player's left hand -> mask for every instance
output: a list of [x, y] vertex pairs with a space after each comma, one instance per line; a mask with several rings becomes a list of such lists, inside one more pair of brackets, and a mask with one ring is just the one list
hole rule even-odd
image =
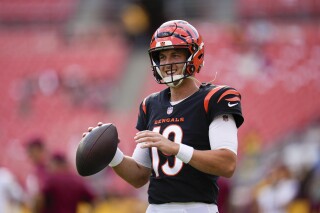
[[141, 144], [141, 148], [146, 148], [155, 147], [162, 152], [167, 155], [175, 155], [178, 153], [179, 149], [179, 144], [173, 142], [166, 138], [162, 135], [159, 133], [154, 132], [152, 131], [147, 130], [139, 132], [138, 132], [134, 138], [135, 142]]

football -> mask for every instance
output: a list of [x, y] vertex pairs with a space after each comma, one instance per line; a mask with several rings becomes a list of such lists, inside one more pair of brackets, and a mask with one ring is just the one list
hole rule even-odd
[[76, 157], [76, 166], [78, 173], [82, 176], [89, 176], [95, 174], [103, 169], [110, 163], [114, 156], [116, 152], [119, 140], [118, 135], [117, 128], [112, 123], [108, 123], [100, 126], [95, 127], [82, 138], [77, 148]]

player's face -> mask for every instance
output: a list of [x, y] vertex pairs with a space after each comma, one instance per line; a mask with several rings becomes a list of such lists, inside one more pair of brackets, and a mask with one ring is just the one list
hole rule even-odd
[[172, 49], [168, 50], [165, 50], [161, 51], [159, 55], [160, 69], [161, 72], [163, 77], [165, 77], [173, 75], [181, 75], [187, 59], [187, 54], [186, 50], [182, 49]]

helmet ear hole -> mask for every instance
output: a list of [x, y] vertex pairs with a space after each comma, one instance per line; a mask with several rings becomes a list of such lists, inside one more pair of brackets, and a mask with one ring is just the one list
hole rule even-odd
[[190, 76], [193, 75], [193, 74], [195, 70], [195, 66], [193, 64], [189, 64], [186, 69], [186, 73]]
[[197, 47], [194, 43], [192, 46], [192, 51], [195, 52], [199, 49]]

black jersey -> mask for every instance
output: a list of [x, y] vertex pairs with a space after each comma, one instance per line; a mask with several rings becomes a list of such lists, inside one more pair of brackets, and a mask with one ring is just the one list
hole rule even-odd
[[[210, 145], [208, 132], [210, 124], [214, 117], [223, 114], [233, 114], [238, 128], [243, 123], [243, 119], [241, 111], [241, 97], [238, 91], [228, 86], [217, 86], [209, 84], [202, 84], [198, 91], [181, 102], [173, 106], [170, 103], [170, 89], [168, 88], [160, 92], [148, 96], [140, 105], [140, 110], [136, 127], [139, 131], [146, 130], [157, 131], [174, 142], [178, 143], [182, 143], [192, 147], [197, 150], [210, 150]], [[192, 202], [217, 203], [218, 187], [216, 182], [218, 177], [216, 176], [204, 173], [194, 168], [178, 159], [174, 156], [169, 156], [153, 147], [150, 150], [150, 157], [152, 161], [152, 174], [150, 178], [150, 183], [148, 191], [150, 204], [160, 204], [174, 202]]]

